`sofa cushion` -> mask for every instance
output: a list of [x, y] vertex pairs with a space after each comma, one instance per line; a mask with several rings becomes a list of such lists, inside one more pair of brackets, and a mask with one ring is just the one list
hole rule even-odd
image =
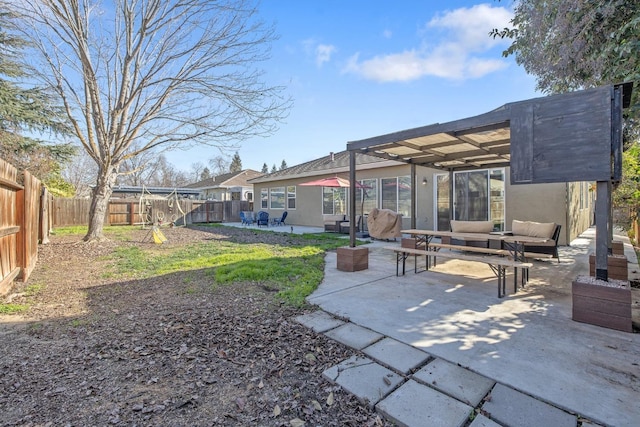
[[345, 215], [323, 215], [323, 219], [324, 223], [333, 224], [334, 224], [338, 221], [344, 221], [345, 219]]
[[551, 238], [555, 229], [556, 223], [543, 223], [528, 221], [524, 221], [512, 220], [512, 232], [514, 235], [518, 235], [534, 237], [547, 238]]
[[494, 226], [493, 221], [468, 221], [450, 220], [451, 227], [451, 231], [459, 233], [489, 233], [493, 231]]

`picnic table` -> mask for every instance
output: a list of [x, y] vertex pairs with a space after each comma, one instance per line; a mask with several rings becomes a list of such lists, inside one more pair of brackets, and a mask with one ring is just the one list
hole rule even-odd
[[[441, 257], [486, 263], [498, 277], [498, 298], [505, 296], [506, 268], [514, 267], [514, 293], [518, 289], [518, 269], [522, 270], [521, 283], [523, 287], [528, 280], [529, 268], [533, 265], [525, 260], [524, 244], [532, 244], [545, 242], [550, 239], [529, 236], [511, 235], [500, 233], [466, 233], [420, 229], [401, 230], [403, 234], [411, 235], [415, 240], [414, 248], [400, 247], [386, 247], [396, 252], [396, 274], [399, 275], [399, 266], [401, 261], [404, 276], [406, 258], [412, 254], [416, 260], [419, 255], [426, 255], [426, 270], [432, 266], [432, 260], [435, 267], [437, 257]], [[446, 237], [468, 241], [480, 241], [497, 240], [504, 243], [504, 249], [484, 248], [473, 246], [452, 245], [432, 242], [434, 237]], [[439, 252], [441, 249], [450, 249], [474, 253], [470, 254], [452, 252]], [[417, 272], [417, 263], [414, 263], [415, 272]], [[477, 256], [478, 253], [484, 256]]]

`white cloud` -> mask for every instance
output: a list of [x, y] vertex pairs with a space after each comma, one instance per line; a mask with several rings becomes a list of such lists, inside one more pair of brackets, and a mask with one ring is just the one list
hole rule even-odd
[[472, 78], [478, 78], [506, 67], [507, 63], [498, 57], [495, 52], [490, 56], [486, 56], [487, 51], [499, 44], [506, 44], [504, 40], [491, 38], [488, 34], [491, 29], [508, 26], [513, 13], [503, 7], [493, 7], [487, 4], [482, 4], [467, 8], [462, 8], [445, 12], [436, 16], [427, 23], [423, 32], [423, 46], [398, 53], [380, 55], [360, 61], [358, 54], [353, 55], [342, 72], [356, 74], [371, 80], [383, 82], [416, 80], [425, 76], [433, 76], [453, 80], [460, 80]]
[[315, 49], [316, 63], [318, 66], [322, 66], [323, 63], [327, 62], [331, 59], [331, 55], [335, 52], [336, 48], [332, 45], [318, 44]]
[[329, 62], [333, 54], [337, 51], [336, 47], [332, 45], [324, 44], [320, 43], [314, 39], [304, 39], [301, 43], [305, 52], [307, 56], [312, 58], [318, 67], [321, 67], [325, 62]]

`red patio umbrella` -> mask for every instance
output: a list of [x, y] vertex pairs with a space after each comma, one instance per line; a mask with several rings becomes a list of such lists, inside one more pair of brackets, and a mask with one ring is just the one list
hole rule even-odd
[[[317, 186], [339, 188], [350, 188], [350, 180], [336, 176], [334, 176], [299, 184], [301, 186]], [[355, 187], [361, 189], [368, 189], [372, 187], [363, 185], [357, 181], [355, 183]], [[361, 212], [363, 212], [364, 200], [366, 196], [366, 191], [363, 191], [362, 196]]]
[[[333, 177], [329, 177], [308, 182], [299, 184], [299, 185], [304, 186], [321, 186], [325, 187], [346, 188], [350, 188], [350, 180], [336, 176]], [[356, 180], [356, 188], [371, 188], [361, 184]]]

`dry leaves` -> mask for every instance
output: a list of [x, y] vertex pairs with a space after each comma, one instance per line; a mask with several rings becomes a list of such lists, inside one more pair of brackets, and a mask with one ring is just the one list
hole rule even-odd
[[[177, 273], [152, 279], [116, 281], [107, 274], [107, 255], [118, 245], [153, 247], [150, 243], [140, 243], [147, 230], [142, 230], [132, 243], [108, 242], [93, 245], [77, 244], [78, 238], [52, 236], [51, 244], [41, 247], [40, 260], [29, 282], [44, 284], [44, 291], [31, 299], [32, 308], [22, 322], [0, 322], [3, 344], [0, 350], [0, 412], [4, 423], [10, 425], [113, 425], [235, 426], [242, 425], [281, 426], [285, 424], [332, 426], [351, 425], [380, 427], [390, 425], [339, 387], [325, 381], [321, 375], [324, 370], [350, 357], [353, 351], [296, 323], [292, 318], [304, 312], [281, 306], [258, 282], [212, 287], [212, 276], [208, 270]], [[205, 231], [174, 227], [164, 232], [169, 241], [160, 248], [201, 241], [213, 244], [220, 240], [290, 244], [291, 236], [229, 228], [210, 228]], [[13, 303], [21, 303], [22, 296], [16, 296]]]

